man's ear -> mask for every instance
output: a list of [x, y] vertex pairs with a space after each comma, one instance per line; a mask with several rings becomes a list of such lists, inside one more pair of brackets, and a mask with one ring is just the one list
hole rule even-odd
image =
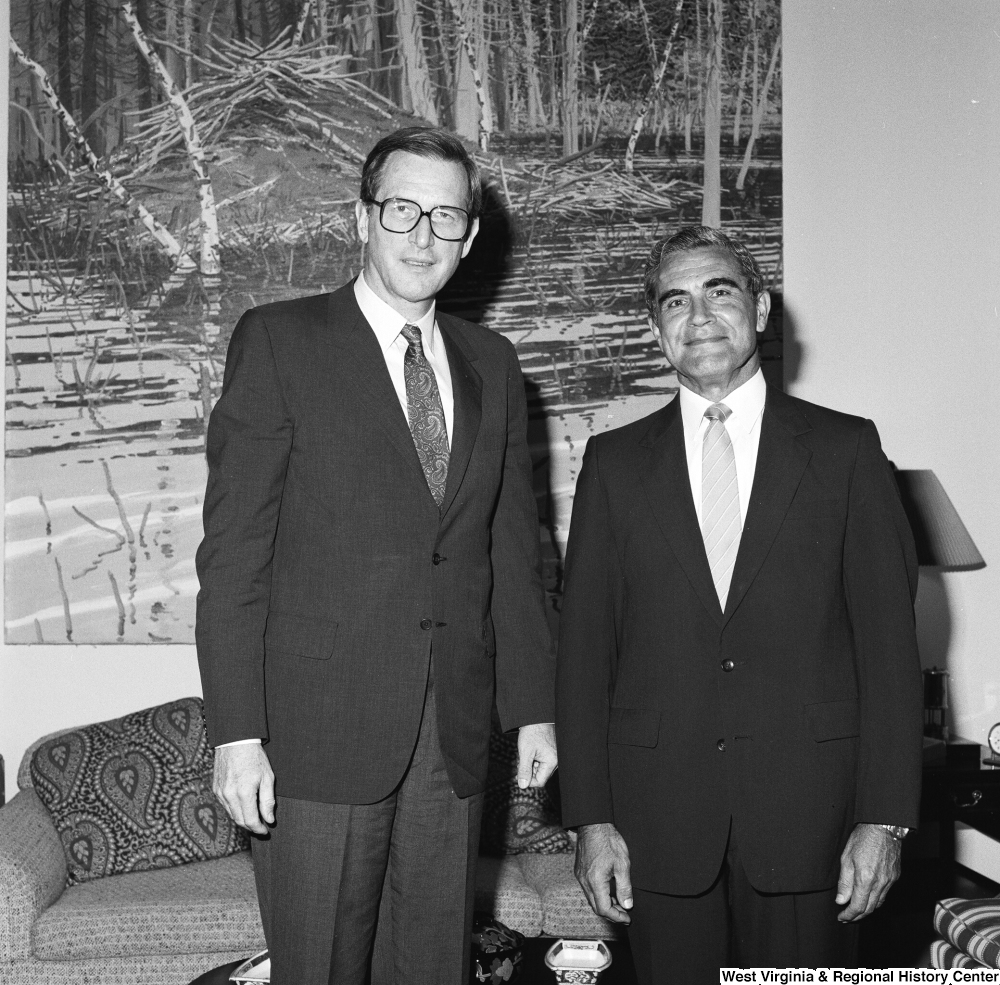
[[368, 206], [363, 202], [359, 200], [355, 205], [356, 225], [358, 234], [363, 243], [367, 244], [368, 240], [368, 225], [370, 214]]
[[471, 248], [472, 243], [478, 233], [480, 226], [480, 221], [478, 217], [473, 219], [467, 236], [462, 247], [461, 257], [465, 258], [468, 254]]
[[661, 342], [660, 330], [656, 319], [651, 315], [647, 315], [647, 322], [650, 330], [654, 338], [658, 344]]
[[757, 316], [756, 332], [761, 333], [765, 330], [771, 306], [771, 298], [768, 290], [762, 290], [756, 302]]

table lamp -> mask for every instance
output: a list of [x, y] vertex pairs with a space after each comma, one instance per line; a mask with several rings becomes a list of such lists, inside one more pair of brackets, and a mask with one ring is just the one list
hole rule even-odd
[[[985, 567], [985, 562], [940, 482], [931, 470], [900, 470], [893, 468], [904, 509], [913, 533], [919, 566], [948, 571], [976, 570]], [[935, 667], [924, 671], [924, 736], [948, 741], [950, 737], [946, 720], [948, 704], [948, 672]]]

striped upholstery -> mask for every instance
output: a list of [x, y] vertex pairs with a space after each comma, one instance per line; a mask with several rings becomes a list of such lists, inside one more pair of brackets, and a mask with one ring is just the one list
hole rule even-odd
[[940, 969], [957, 968], [981, 968], [985, 967], [964, 954], [945, 940], [937, 939], [931, 944], [930, 953], [931, 967]]
[[943, 938], [955, 948], [981, 965], [1000, 969], [1000, 898], [969, 900], [958, 898], [947, 898], [938, 903], [935, 910], [934, 925]]

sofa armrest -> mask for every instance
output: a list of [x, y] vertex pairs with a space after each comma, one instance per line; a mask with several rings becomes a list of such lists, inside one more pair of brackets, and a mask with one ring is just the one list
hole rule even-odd
[[36, 918], [61, 895], [66, 884], [67, 870], [62, 846], [47, 811], [33, 790], [24, 790], [15, 795], [0, 811], [0, 962], [29, 957], [31, 952], [31, 931]]

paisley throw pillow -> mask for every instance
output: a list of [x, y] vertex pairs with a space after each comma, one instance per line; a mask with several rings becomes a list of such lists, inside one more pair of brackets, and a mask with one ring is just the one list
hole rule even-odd
[[30, 764], [32, 785], [51, 816], [66, 854], [69, 885], [105, 876], [222, 857], [248, 848], [248, 834], [233, 823], [211, 791], [213, 753], [207, 742], [201, 698], [189, 697], [117, 718], [61, 734], [37, 747]]

